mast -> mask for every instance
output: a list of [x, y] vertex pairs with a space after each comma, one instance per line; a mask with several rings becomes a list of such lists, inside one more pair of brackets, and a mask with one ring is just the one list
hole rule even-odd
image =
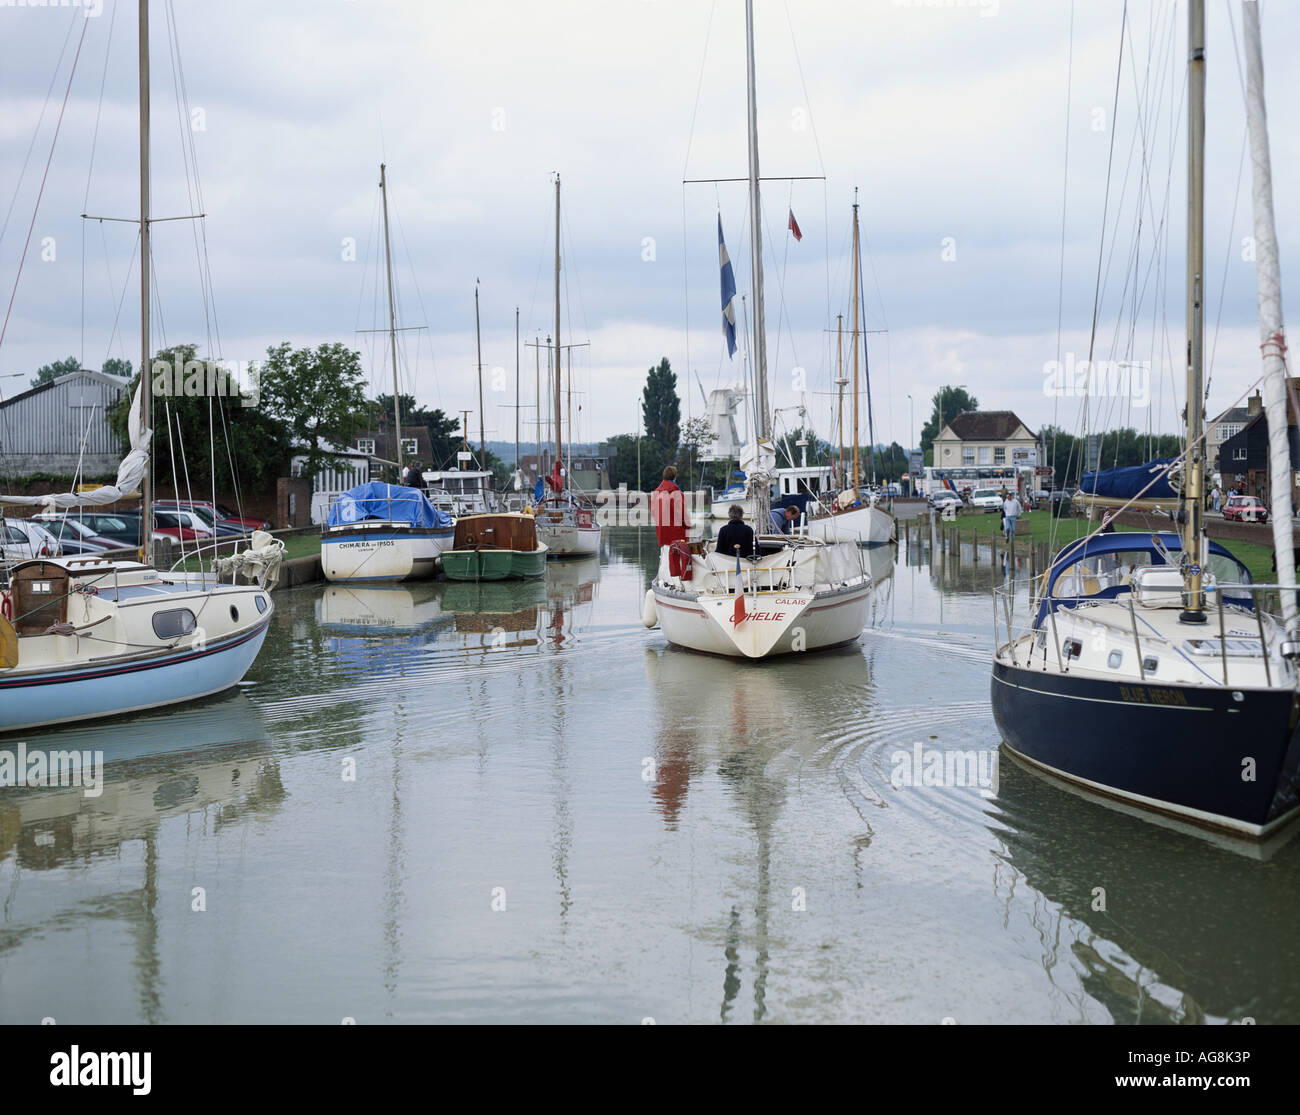
[[484, 427], [484, 409], [481, 350], [481, 337], [479, 303], [479, 288], [478, 281], [476, 278], [475, 297], [477, 365], [478, 381], [478, 389], [480, 405], [480, 441], [481, 445], [480, 458], [480, 469], [486, 470], [486, 451]]
[[574, 430], [572, 414], [572, 344], [567, 351], [567, 358], [568, 364], [566, 382], [567, 419], [570, 430], [570, 440], [568, 449], [567, 470], [570, 475], [572, 471], [572, 451], [574, 436]]
[[[150, 358], [150, 257], [150, 109], [148, 0], [139, 0], [138, 17], [139, 97], [140, 217], [141, 254], [141, 367], [142, 432], [151, 430], [152, 394]], [[147, 562], [151, 559], [153, 476], [153, 455], [151, 446], [141, 485], [142, 494], [141, 559]]]
[[1264, 389], [1269, 439], [1271, 509], [1278, 583], [1283, 586], [1280, 597], [1285, 630], [1292, 643], [1297, 637], [1297, 605], [1293, 588], [1295, 584], [1292, 524], [1292, 469], [1290, 459], [1284, 324], [1282, 309], [1280, 263], [1275, 226], [1271, 181], [1271, 164], [1263, 86], [1264, 82], [1258, 3], [1243, 2], [1243, 41], [1246, 58], [1247, 86], [1247, 112], [1252, 156], [1254, 224], [1256, 247], [1259, 323], [1264, 370]]
[[[871, 469], [871, 483], [874, 487], [877, 482], [875, 459], [874, 419], [870, 383], [869, 358], [867, 340], [867, 318], [865, 306], [865, 286], [859, 281], [858, 288], [859, 306], [861, 313], [862, 337], [863, 376], [865, 389], [868, 426], [868, 445]], [[859, 278], [861, 274], [860, 235], [857, 239], [858, 246], [855, 265]], [[857, 225], [855, 204], [855, 232]]]
[[560, 316], [561, 312], [560, 297], [560, 269], [561, 265], [560, 244], [560, 177], [557, 172], [555, 185], [556, 197], [555, 275], [555, 330], [554, 353], [555, 392], [556, 452], [555, 460], [557, 467], [562, 460], [561, 401], [561, 379]]
[[542, 430], [543, 398], [540, 386], [540, 357], [541, 339], [538, 335], [535, 340], [535, 395], [537, 412], [536, 423], [536, 436], [537, 466], [539, 478], [544, 476]]
[[396, 337], [394, 291], [392, 277], [388, 211], [386, 187], [386, 165], [381, 163], [381, 191], [383, 210], [385, 254], [390, 323], [390, 347], [392, 355], [393, 385], [396, 449], [396, 461], [399, 471], [399, 481], [403, 457], [400, 418], [400, 398], [398, 382], [398, 363], [396, 347]]
[[520, 448], [520, 405], [521, 401], [520, 386], [520, 342], [519, 319], [519, 308], [516, 308], [516, 439], [515, 470], [518, 488], [522, 489], [522, 482]]
[[837, 314], [837, 378], [835, 382], [838, 388], [838, 431], [839, 451], [837, 481], [842, 487], [844, 483], [844, 457], [843, 418], [843, 390], [849, 381], [843, 376], [843, 314]]
[[757, 423], [756, 440], [769, 440], [771, 433], [768, 394], [764, 315], [763, 274], [761, 244], [762, 219], [761, 210], [757, 121], [755, 62], [753, 26], [753, 0], [746, 0], [747, 73], [750, 213], [751, 239], [751, 284], [755, 299], [755, 312], [753, 338]]
[[1203, 508], [1204, 451], [1200, 441], [1202, 435], [1203, 285], [1205, 86], [1205, 19], [1204, 0], [1189, 0], [1188, 81], [1188, 202], [1186, 432], [1189, 462], [1183, 492], [1184, 519], [1182, 538], [1186, 606], [1179, 618], [1186, 623], [1206, 622], [1200, 560]]
[[853, 395], [853, 486], [856, 490], [860, 483], [859, 456], [860, 435], [859, 430], [859, 385], [858, 362], [859, 327], [859, 305], [858, 300], [859, 278], [858, 266], [859, 256], [859, 236], [857, 190], [855, 186], [855, 199], [853, 206], [853, 323], [852, 331]]

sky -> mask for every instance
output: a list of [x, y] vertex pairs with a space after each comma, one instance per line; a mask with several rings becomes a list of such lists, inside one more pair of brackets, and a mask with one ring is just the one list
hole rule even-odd
[[[720, 215], [746, 314], [752, 311], [746, 183], [682, 182], [747, 175], [744, 4], [739, 0], [488, 0], [473, 4], [420, 0], [156, 0], [151, 4], [153, 216], [206, 216], [154, 224], [155, 346], [193, 341], [205, 355], [256, 362], [271, 344], [347, 343], [362, 351], [371, 393], [393, 390], [385, 338], [361, 331], [387, 327], [378, 165], [387, 165], [402, 391], [479, 425], [474, 289], [479, 291], [487, 439], [515, 436], [515, 309], [525, 342], [554, 331], [554, 174], [562, 180], [562, 343], [572, 344], [576, 436], [586, 441], [634, 431], [646, 370], [666, 355], [676, 371], [685, 415], [703, 410], [702, 393], [743, 378], [746, 345], [728, 360], [721, 326], [716, 231]], [[1108, 360], [1135, 365], [1127, 385], [1090, 404], [1089, 424], [1176, 432], [1183, 400], [1186, 5], [1118, 0], [754, 0], [762, 213], [769, 382], [785, 428], [799, 424], [798, 405], [823, 438], [833, 439], [837, 314], [852, 328], [851, 227], [856, 190], [862, 239], [864, 342], [876, 440], [913, 443], [940, 384], [963, 384], [985, 409], [1013, 409], [1027, 424], [1081, 428], [1081, 399], [1052, 389], [1051, 361]], [[0, 299], [10, 315], [0, 353], [0, 394], [17, 394], [40, 364], [72, 354], [93, 369], [111, 355], [139, 361], [138, 232], [130, 223], [83, 221], [80, 215], [138, 218], [136, 4], [93, 0], [83, 6], [0, 0]], [[1260, 374], [1248, 163], [1239, 57], [1241, 6], [1209, 0], [1205, 307], [1212, 412], [1237, 402]], [[1263, 3], [1264, 50], [1284, 299], [1297, 272], [1300, 164], [1289, 109], [1300, 98], [1300, 71], [1283, 65], [1300, 24], [1300, 4]], [[521, 352], [524, 439], [536, 414], [534, 349]], [[804, 236], [796, 243], [785, 228], [792, 210]]]

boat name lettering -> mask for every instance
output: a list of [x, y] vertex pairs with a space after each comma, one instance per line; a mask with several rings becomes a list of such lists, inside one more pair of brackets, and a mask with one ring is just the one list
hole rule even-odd
[[364, 540], [339, 543], [336, 545], [340, 549], [362, 548], [367, 549], [379, 547], [390, 547], [395, 546], [395, 540]]
[[1122, 700], [1133, 703], [1186, 706], [1187, 702], [1186, 695], [1179, 690], [1171, 688], [1131, 686], [1120, 686], [1120, 695]]

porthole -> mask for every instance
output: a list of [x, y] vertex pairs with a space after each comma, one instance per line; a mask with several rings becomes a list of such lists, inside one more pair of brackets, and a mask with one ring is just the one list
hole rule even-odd
[[1117, 668], [1121, 665], [1123, 657], [1123, 652], [1119, 650], [1112, 650], [1108, 656], [1107, 663], [1110, 668]]
[[1158, 658], [1154, 656], [1147, 656], [1143, 658], [1142, 666], [1144, 674], [1151, 674], [1157, 672], [1158, 662]]
[[265, 596], [260, 595], [255, 598], [255, 603], [259, 614], [264, 613], [268, 605], [268, 602]]
[[173, 639], [193, 632], [196, 627], [196, 619], [194, 613], [188, 609], [181, 608], [157, 612], [152, 617], [152, 625], [157, 637], [161, 639]]
[[1080, 640], [1074, 639], [1067, 639], [1065, 642], [1065, 654], [1066, 658], [1077, 658], [1081, 656], [1082, 648], [1082, 644]]
[[237, 607], [233, 605], [231, 605], [229, 610], [232, 621], [237, 623], [239, 620], [239, 613]]

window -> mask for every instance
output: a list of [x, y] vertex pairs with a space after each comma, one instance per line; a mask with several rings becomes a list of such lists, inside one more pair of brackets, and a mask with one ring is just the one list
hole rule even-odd
[[403, 455], [413, 457], [416, 455], [418, 450], [417, 439], [412, 438], [408, 439], [404, 438], [401, 443], [401, 448]]
[[1118, 650], [1112, 650], [1108, 656], [1107, 663], [1110, 668], [1117, 668], [1122, 664], [1123, 652]]
[[1226, 440], [1241, 432], [1243, 425], [1236, 423], [1225, 423], [1218, 427], [1220, 441]]
[[357, 451], [368, 456], [374, 456], [376, 449], [376, 443], [374, 438], [357, 438]]
[[979, 464], [983, 465], [987, 465], [991, 464], [991, 447], [979, 447]]
[[1245, 461], [1247, 458], [1247, 451], [1246, 447], [1238, 447], [1233, 450], [1233, 455], [1232, 459], [1235, 461]]
[[152, 618], [152, 625], [157, 637], [161, 639], [171, 639], [193, 632], [196, 627], [196, 621], [194, 613], [188, 609], [183, 608], [156, 612]]
[[1006, 462], [1006, 451], [1005, 447], [996, 447], [993, 452], [993, 463], [997, 465], [1004, 465]]
[[963, 447], [962, 452], [962, 461], [963, 465], [975, 465], [975, 451], [973, 447]]

